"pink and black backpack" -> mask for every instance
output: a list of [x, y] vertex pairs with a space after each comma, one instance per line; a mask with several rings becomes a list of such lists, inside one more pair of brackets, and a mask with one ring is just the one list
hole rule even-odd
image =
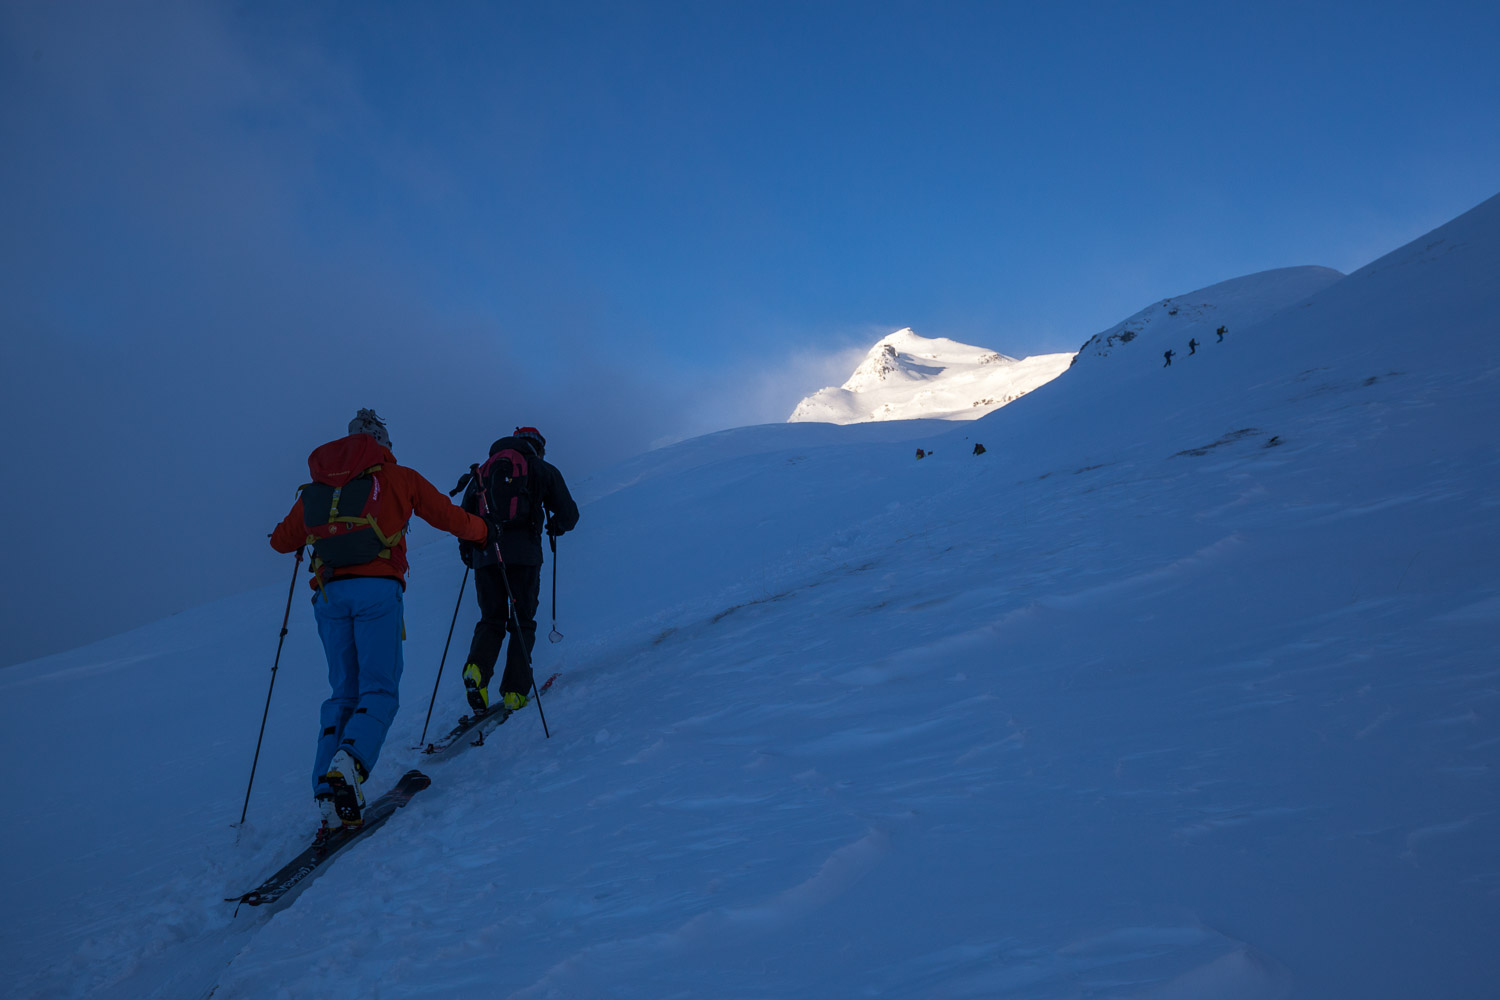
[[[471, 468], [471, 473], [459, 482], [464, 491], [462, 507], [502, 529], [509, 525], [532, 528], [542, 510], [537, 494], [540, 457], [534, 444], [521, 436], [511, 436], [496, 441], [486, 462]], [[485, 549], [475, 550], [472, 563], [475, 568], [500, 562], [497, 544]]]

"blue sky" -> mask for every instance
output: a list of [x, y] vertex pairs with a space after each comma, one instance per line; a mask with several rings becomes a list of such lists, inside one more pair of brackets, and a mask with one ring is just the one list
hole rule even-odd
[[1, 663], [60, 648], [283, 575], [261, 540], [305, 477], [304, 456], [366, 405], [387, 415], [400, 457], [444, 486], [499, 432], [519, 422], [542, 425], [565, 472], [575, 476], [655, 443], [726, 426], [783, 419], [801, 395], [844, 378], [853, 352], [900, 325], [1021, 355], [1068, 350], [1152, 300], [1265, 268], [1314, 263], [1349, 271], [1486, 199], [1500, 188], [1500, 14], [1494, 4], [773, 3], [421, 4], [26, 3], [0, 8], [0, 315], [7, 357], [0, 378], [14, 483], [1, 514], [19, 526], [59, 507], [90, 524], [99, 490], [129, 537], [101, 561], [95, 530], [22, 530], [13, 537]]

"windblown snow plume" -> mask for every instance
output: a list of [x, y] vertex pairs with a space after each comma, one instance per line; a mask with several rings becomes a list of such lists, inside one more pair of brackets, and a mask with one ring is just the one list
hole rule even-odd
[[931, 418], [954, 420], [974, 420], [1050, 381], [1067, 368], [1074, 355], [1067, 353], [1042, 355], [1020, 360], [983, 348], [962, 344], [946, 338], [924, 338], [906, 327], [879, 340], [842, 387], [827, 387], [800, 401], [788, 422], [810, 421], [845, 424], [873, 421]]

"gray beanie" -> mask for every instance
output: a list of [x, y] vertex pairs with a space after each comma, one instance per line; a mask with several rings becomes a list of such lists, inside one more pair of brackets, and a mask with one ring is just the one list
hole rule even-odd
[[373, 409], [360, 408], [357, 413], [356, 417], [349, 422], [348, 429], [348, 434], [368, 434], [374, 437], [379, 444], [387, 448], [391, 447], [386, 425]]

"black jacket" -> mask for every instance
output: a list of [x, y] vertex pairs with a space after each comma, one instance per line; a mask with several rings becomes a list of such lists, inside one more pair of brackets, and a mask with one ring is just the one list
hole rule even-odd
[[[576, 528], [580, 514], [560, 471], [540, 457], [530, 442], [524, 439], [506, 438], [492, 445], [492, 453], [502, 447], [516, 447], [532, 454], [536, 506], [530, 519], [505, 524], [501, 537], [501, 557], [504, 562], [517, 565], [539, 566], [543, 564], [542, 535], [545, 526], [550, 525], [550, 534], [559, 535]], [[470, 513], [479, 513], [475, 490], [465, 492], [463, 508]], [[462, 542], [459, 549], [466, 563], [474, 547]]]

